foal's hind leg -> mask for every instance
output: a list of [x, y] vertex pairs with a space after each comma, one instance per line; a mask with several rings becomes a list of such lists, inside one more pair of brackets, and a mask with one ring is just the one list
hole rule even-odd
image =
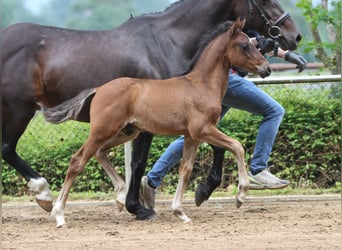
[[139, 131], [134, 131], [133, 133], [128, 136], [123, 133], [120, 133], [115, 136], [108, 142], [97, 151], [95, 156], [100, 163], [102, 167], [110, 178], [114, 187], [117, 196], [116, 201], [118, 208], [120, 212], [123, 210], [125, 203], [126, 193], [127, 191], [125, 182], [115, 170], [110, 162], [107, 157], [107, 153], [109, 150], [111, 148], [124, 143], [133, 139], [139, 134]]
[[70, 190], [75, 179], [82, 171], [84, 167], [89, 160], [95, 153], [101, 145], [100, 143], [94, 143], [88, 139], [86, 143], [72, 156], [68, 170], [61, 190], [52, 211], [52, 216], [55, 216], [57, 224], [57, 227], [61, 227], [65, 224], [64, 213], [65, 206]]
[[120, 212], [123, 210], [125, 202], [126, 192], [126, 186], [124, 181], [120, 176], [115, 170], [110, 162], [107, 157], [107, 150], [106, 150], [101, 149], [97, 151], [96, 156], [97, 159], [100, 163], [102, 167], [109, 177], [114, 187], [114, 190], [116, 194], [116, 201], [118, 208]]
[[114, 190], [116, 194], [116, 203], [120, 212], [122, 211], [125, 206], [126, 192], [126, 185], [124, 181], [120, 176], [115, 170], [110, 162], [107, 157], [107, 150], [105, 151], [101, 149], [99, 150], [98, 150], [96, 154], [96, 158], [100, 163], [103, 169], [107, 174], [112, 182], [113, 186], [114, 186]]
[[186, 188], [191, 175], [196, 154], [196, 152], [199, 146], [200, 142], [193, 140], [189, 137], [185, 137], [182, 163], [179, 169], [179, 180], [174, 198], [172, 204], [173, 214], [186, 223], [190, 222], [191, 220], [184, 212], [182, 208], [182, 201], [184, 192]]

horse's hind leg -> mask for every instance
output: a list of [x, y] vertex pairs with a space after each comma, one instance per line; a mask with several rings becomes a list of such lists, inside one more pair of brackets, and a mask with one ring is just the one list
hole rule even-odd
[[190, 222], [191, 220], [184, 212], [182, 208], [182, 202], [183, 196], [191, 175], [196, 154], [196, 152], [199, 146], [200, 142], [193, 140], [189, 137], [185, 137], [183, 153], [183, 158], [182, 163], [179, 169], [179, 180], [174, 198], [172, 204], [173, 214], [186, 223]]
[[30, 165], [20, 158], [16, 151], [17, 142], [25, 130], [29, 122], [35, 113], [34, 108], [29, 107], [33, 105], [23, 105], [19, 107], [11, 105], [6, 104], [3, 108], [2, 131], [2, 156], [5, 161], [10, 165], [16, 169], [28, 182], [28, 186], [31, 191], [36, 194], [35, 198], [40, 207], [49, 212], [52, 210], [52, 196], [49, 188], [48, 183], [45, 178], [41, 177], [38, 173], [33, 170]]
[[210, 196], [216, 188], [220, 185], [222, 177], [222, 170], [225, 151], [225, 149], [211, 145], [213, 149], [213, 164], [210, 172], [206, 180], [206, 181], [201, 182], [198, 186], [195, 193], [195, 202], [197, 206], [200, 206], [204, 201], [209, 199]]

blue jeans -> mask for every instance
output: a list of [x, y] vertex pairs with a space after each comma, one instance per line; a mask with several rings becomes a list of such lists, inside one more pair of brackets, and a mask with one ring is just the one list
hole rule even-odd
[[[253, 172], [264, 169], [268, 167], [268, 162], [275, 138], [285, 112], [284, 108], [276, 101], [253, 83], [248, 80], [230, 72], [229, 75], [229, 84], [225, 95], [222, 102], [221, 120], [230, 108], [234, 108], [247, 111], [255, 115], [264, 116], [259, 126], [256, 141], [256, 143], [251, 161], [250, 170]], [[179, 162], [182, 157], [184, 140], [184, 137], [182, 136], [170, 144], [166, 150], [154, 165], [150, 172], [147, 175], [151, 186], [156, 187], [160, 186], [163, 178], [170, 170], [173, 166]]]

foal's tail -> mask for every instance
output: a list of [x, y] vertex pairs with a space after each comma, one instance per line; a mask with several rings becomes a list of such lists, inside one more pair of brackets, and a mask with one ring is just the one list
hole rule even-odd
[[48, 122], [54, 123], [56, 124], [64, 122], [68, 120], [77, 120], [78, 116], [79, 115], [87, 100], [91, 97], [96, 94], [96, 88], [91, 88], [93, 89], [87, 89], [83, 91], [79, 94], [73, 98], [66, 101], [59, 105], [52, 108], [47, 108], [42, 105], [41, 106], [42, 111], [45, 118]]

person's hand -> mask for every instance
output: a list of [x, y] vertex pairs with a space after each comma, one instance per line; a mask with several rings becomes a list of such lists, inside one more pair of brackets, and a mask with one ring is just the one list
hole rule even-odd
[[306, 67], [307, 63], [307, 60], [305, 58], [298, 54], [294, 52], [289, 51], [287, 52], [286, 53], [284, 59], [289, 62], [296, 64], [298, 66], [295, 68], [299, 69], [299, 73], [303, 71]]
[[258, 36], [260, 37], [256, 37], [256, 39], [258, 43], [257, 47], [261, 50], [259, 51], [264, 54], [274, 50], [275, 46], [275, 41], [271, 38], [266, 38], [262, 36]]

